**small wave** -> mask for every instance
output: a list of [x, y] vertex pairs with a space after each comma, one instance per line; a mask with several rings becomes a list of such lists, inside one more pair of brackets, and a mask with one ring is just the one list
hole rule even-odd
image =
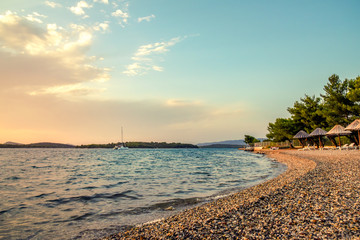
[[65, 220], [57, 220], [53, 222], [55, 223], [63, 223], [68, 222], [79, 221], [86, 220], [92, 216], [96, 214], [89, 212], [81, 215], [77, 215], [71, 216], [67, 219]]
[[243, 179], [234, 179], [236, 180], [232, 180], [226, 181], [229, 183], [243, 183], [246, 181]]
[[107, 193], [96, 194], [89, 196], [79, 196], [66, 198], [62, 198], [50, 200], [47, 200], [47, 206], [51, 207], [54, 205], [59, 205], [66, 204], [72, 202], [80, 202], [95, 201], [101, 199], [110, 199], [125, 198], [135, 200], [139, 198], [135, 196], [127, 195], [132, 192], [131, 190], [120, 193], [111, 194]]
[[5, 214], [13, 210], [15, 208], [8, 208], [10, 209], [0, 211], [0, 215]]
[[86, 190], [95, 189], [99, 187], [91, 186], [89, 186], [87, 187], [82, 188], [82, 189]]
[[115, 184], [104, 185], [101, 187], [107, 188], [111, 188], [116, 187], [123, 184], [130, 182], [128, 181], [119, 181], [119, 182]]
[[50, 193], [45, 193], [34, 196], [32, 196], [26, 199], [28, 199], [28, 200], [40, 198], [43, 198], [52, 194], [54, 194], [54, 192]]
[[10, 177], [4, 179], [6, 180], [20, 180], [21, 178], [17, 176], [14, 176]]
[[79, 216], [75, 216], [69, 217], [71, 218], [67, 221], [77, 221], [84, 220], [93, 215], [95, 214], [91, 213], [85, 213], [85, 214]]
[[207, 172], [202, 172], [199, 171], [191, 173], [191, 175], [202, 175], [211, 176], [211, 173]]
[[191, 205], [194, 205], [203, 201], [205, 199], [203, 198], [196, 197], [192, 198], [188, 198], [182, 199], [176, 198], [178, 199], [173, 199], [159, 203], [154, 204], [147, 208], [151, 210], [158, 209], [163, 209], [163, 210], [171, 206], [175, 208], [178, 207], [183, 207]]

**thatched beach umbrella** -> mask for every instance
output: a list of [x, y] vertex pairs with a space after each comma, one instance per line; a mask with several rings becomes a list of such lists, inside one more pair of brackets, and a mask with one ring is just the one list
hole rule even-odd
[[[350, 133], [352, 132], [345, 130], [345, 128], [343, 126], [339, 125], [335, 125], [330, 131], [326, 133], [326, 136], [331, 139], [333, 137], [338, 136], [339, 142], [339, 146], [341, 146], [341, 141], [340, 136], [344, 136], [352, 134]], [[336, 140], [335, 142], [334, 141], [336, 147]]]
[[326, 135], [327, 132], [324, 130], [320, 128], [316, 128], [313, 132], [309, 134], [310, 137], [314, 137], [314, 138], [318, 137], [319, 139], [319, 144], [321, 148], [323, 145], [321, 139], [321, 137]]
[[299, 139], [299, 140], [301, 144], [303, 148], [304, 146], [304, 139], [306, 142], [306, 140], [309, 136], [309, 134], [302, 130], [300, 130], [293, 138]]
[[[352, 131], [356, 131], [358, 132], [358, 136], [357, 143], [359, 146], [360, 136], [360, 119], [357, 119], [355, 120], [344, 129], [347, 130]], [[356, 141], [356, 136], [355, 139]]]

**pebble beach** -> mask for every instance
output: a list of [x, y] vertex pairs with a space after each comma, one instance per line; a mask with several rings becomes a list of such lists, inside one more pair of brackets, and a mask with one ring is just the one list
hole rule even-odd
[[102, 239], [106, 240], [125, 239], [360, 239], [360, 150], [332, 150], [324, 151], [314, 150], [310, 151], [280, 150], [265, 152], [269, 157], [287, 165], [287, 171], [271, 180], [228, 196], [182, 212], [170, 217], [152, 223], [134, 227]]

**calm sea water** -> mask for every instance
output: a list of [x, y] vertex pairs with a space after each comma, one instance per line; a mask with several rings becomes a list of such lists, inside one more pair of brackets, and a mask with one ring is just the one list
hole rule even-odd
[[[285, 170], [284, 166], [265, 157], [233, 149], [132, 149], [117, 151], [106, 149], [0, 149], [0, 239], [95, 239], [119, 231], [123, 226], [138, 224], [168, 216], [182, 210], [272, 178]], [[174, 208], [173, 212], [165, 209], [170, 207]]]

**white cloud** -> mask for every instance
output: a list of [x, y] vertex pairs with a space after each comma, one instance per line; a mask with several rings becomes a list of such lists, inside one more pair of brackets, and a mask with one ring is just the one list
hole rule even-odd
[[94, 0], [94, 2], [98, 2], [106, 4], [109, 4], [109, 1], [107, 0]]
[[[123, 27], [125, 26], [123, 25], [127, 23], [130, 16], [129, 15], [128, 10], [129, 4], [128, 2], [124, 2], [126, 3], [122, 4], [121, 9], [117, 9], [117, 10], [111, 13], [111, 15], [117, 19], [119, 24]], [[120, 6], [116, 5], [118, 4], [114, 5], [114, 1], [113, 4], [114, 8], [118, 8]]]
[[152, 15], [144, 17], [142, 17], [138, 18], [138, 22], [146, 21], [149, 22], [154, 18], [155, 18], [155, 16], [153, 13]]
[[114, 8], [118, 8], [119, 6], [116, 2], [112, 2], [113, 9]]
[[129, 76], [134, 76], [139, 74], [142, 69], [143, 69], [145, 68], [139, 65], [141, 64], [137, 63], [133, 63], [127, 66], [125, 71], [123, 73]]
[[115, 17], [119, 20], [119, 24], [123, 26], [123, 24], [128, 22], [129, 15], [128, 13], [123, 11], [119, 9], [117, 10], [111, 14], [111, 15]]
[[84, 8], [91, 8], [92, 6], [88, 4], [88, 3], [84, 1], [79, 1], [81, 2], [78, 2], [76, 6], [74, 6], [70, 7], [70, 11], [77, 15], [84, 15], [85, 13]]
[[[0, 71], [2, 75], [2, 87], [9, 87], [24, 88], [28, 92], [35, 92], [39, 89], [45, 89], [65, 85], [81, 83], [93, 81], [105, 81], [110, 78], [108, 69], [103, 68], [99, 68], [93, 65], [97, 59], [86, 55], [87, 52], [92, 43], [93, 33], [94, 30], [80, 25], [71, 25], [70, 29], [66, 30], [54, 24], [47, 24], [45, 28], [41, 27], [33, 22], [12, 12], [8, 11], [5, 15], [0, 15], [0, 41], [2, 44], [0, 51]], [[41, 14], [33, 14], [37, 16]]]
[[152, 69], [156, 71], [162, 72], [163, 71], [163, 67], [157, 66], [154, 65], [153, 67], [152, 65]]
[[45, 1], [45, 4], [48, 6], [53, 7], [51, 8], [61, 7], [61, 4], [53, 2], [47, 1]]
[[183, 39], [179, 37], [170, 39], [172, 40], [165, 42], [166, 41], [143, 45], [139, 47], [132, 58], [135, 62], [131, 64], [126, 66], [126, 70], [122, 72], [128, 76], [132, 76], [144, 74], [150, 70], [152, 70], [160, 72], [164, 71], [163, 67], [159, 66], [155, 64], [154, 55], [162, 54], [168, 52], [170, 47], [173, 46]]
[[109, 29], [109, 23], [110, 22], [106, 21], [102, 23], [96, 23], [94, 27], [92, 28], [96, 31], [100, 31], [105, 32]]

